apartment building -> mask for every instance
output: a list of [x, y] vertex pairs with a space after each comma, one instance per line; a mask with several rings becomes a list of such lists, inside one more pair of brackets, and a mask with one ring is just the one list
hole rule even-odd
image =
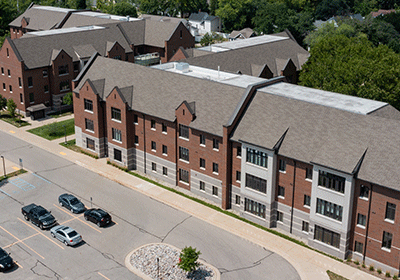
[[398, 273], [400, 240], [398, 206], [400, 201], [399, 172], [396, 162], [399, 157], [400, 112], [386, 103], [303, 87], [287, 83], [283, 77], [268, 80], [255, 77], [212, 70], [180, 63], [169, 63], [150, 68], [106, 58], [97, 55], [92, 57], [74, 82], [74, 107], [77, 145], [101, 157], [107, 157], [114, 163], [146, 174], [167, 184], [181, 187], [223, 208], [235, 210], [243, 217], [266, 227], [278, 228], [297, 236], [311, 247], [343, 259], [350, 257], [393, 273]]
[[[194, 46], [194, 39], [182, 23], [161, 22], [140, 20], [108, 23], [109, 24], [82, 26], [26, 33], [23, 37], [14, 40], [6, 39], [0, 51], [0, 66], [2, 70], [0, 77], [0, 84], [2, 88], [2, 96], [13, 99], [21, 113], [27, 115], [31, 114], [35, 117], [42, 117], [45, 110], [58, 110], [62, 105], [62, 99], [65, 94], [71, 91], [71, 82], [78, 74], [91, 55], [96, 52], [103, 56], [142, 64], [166, 62], [179, 47], [188, 48]], [[81, 16], [86, 19], [90, 17]], [[151, 53], [149, 57], [145, 55]]]

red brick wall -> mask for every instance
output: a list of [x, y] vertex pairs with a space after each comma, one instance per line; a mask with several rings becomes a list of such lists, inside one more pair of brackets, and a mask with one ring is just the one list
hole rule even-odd
[[169, 62], [180, 61], [178, 60], [186, 59], [186, 57], [183, 52], [182, 49], [179, 48], [176, 52], [171, 58], [169, 61]]
[[[50, 89], [52, 94], [55, 94], [66, 93], [72, 90], [72, 82], [74, 75], [72, 58], [64, 51], [62, 50], [59, 54], [52, 62], [51, 73], [48, 73], [52, 75], [51, 80], [51, 84]], [[60, 91], [60, 83], [68, 80], [70, 84], [70, 90]], [[68, 74], [65, 74], [60, 76], [59, 73], [59, 66], [63, 66], [61, 65], [68, 65]]]
[[181, 45], [184, 49], [189, 48], [193, 48], [195, 44], [195, 40], [193, 36], [192, 36], [187, 28], [181, 23], [182, 24], [179, 24], [177, 28], [169, 40], [165, 42], [165, 54], [166, 52], [165, 59], [167, 61], [162, 61], [163, 63], [169, 61], [179, 48]]
[[[45, 67], [41, 68], [37, 68], [32, 70], [26, 70], [24, 73], [23, 83], [24, 101], [27, 107], [33, 105], [42, 103], [46, 105], [50, 105], [51, 96], [50, 91], [51, 90], [50, 85], [50, 71], [49, 67]], [[30, 104], [29, 94], [34, 92], [34, 103]], [[32, 77], [33, 87], [28, 87], [28, 77]], [[43, 70], [47, 70], [47, 77], [43, 77]], [[48, 85], [48, 91], [46, 94], [43, 86]]]
[[10, 27], [10, 36], [12, 40], [22, 37], [22, 35], [24, 35], [22, 28], [16, 27]]
[[125, 61], [125, 50], [117, 41], [112, 48], [107, 54], [107, 57], [112, 58], [117, 57], [115, 56], [120, 56], [121, 60], [124, 61]]
[[[127, 130], [127, 106], [115, 88], [111, 93], [106, 99], [106, 118], [108, 125], [107, 130], [107, 134], [108, 142], [112, 144], [126, 149], [128, 148]], [[112, 107], [116, 108], [121, 110], [121, 120], [120, 122], [112, 120], [112, 115], [111, 113]], [[122, 143], [113, 140], [112, 135], [112, 128], [121, 130], [121, 135]]]
[[[241, 171], [241, 157], [237, 157], [237, 148], [240, 148], [241, 150], [241, 144], [237, 142], [232, 142], [232, 153], [231, 151], [232, 157], [232, 174], [231, 178], [232, 186], [240, 188], [240, 182], [237, 182], [236, 179], [236, 171], [242, 172]], [[244, 156], [246, 155], [241, 155]]]

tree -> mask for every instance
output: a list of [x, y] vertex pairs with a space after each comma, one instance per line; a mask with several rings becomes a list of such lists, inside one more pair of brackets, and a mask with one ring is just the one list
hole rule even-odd
[[111, 10], [111, 14], [113, 14], [122, 16], [126, 16], [137, 17], [137, 12], [136, 7], [132, 4], [126, 1], [120, 1], [122, 2], [118, 2], [113, 5], [113, 9]]
[[201, 46], [207, 46], [213, 44], [217, 42], [220, 42], [224, 40], [224, 38], [220, 35], [214, 32], [212, 34], [208, 33], [206, 33], [200, 41]]
[[224, 31], [229, 33], [233, 30], [240, 30], [246, 27], [252, 27], [251, 19], [254, 14], [254, 8], [252, 0], [219, 0], [218, 4], [218, 8], [215, 13], [222, 20], [222, 24]]
[[16, 109], [17, 105], [15, 104], [14, 100], [10, 98], [10, 99], [7, 100], [7, 110], [12, 118], [14, 119], [16, 115]]
[[17, 11], [16, 6], [12, 5], [9, 0], [0, 0], [0, 37], [2, 37], [9, 31], [9, 27], [8, 24], [17, 17]]
[[72, 92], [68, 92], [63, 98], [62, 103], [68, 105], [73, 105], [73, 96]]
[[348, 14], [350, 10], [350, 8], [346, 0], [323, 0], [316, 8], [315, 15], [316, 19], [319, 19], [326, 20], [333, 16], [344, 15]]
[[5, 98], [1, 95], [0, 96], [0, 111], [1, 111], [6, 108], [7, 104], [7, 99]]
[[200, 251], [196, 251], [196, 248], [192, 248], [190, 245], [189, 247], [185, 247], [180, 254], [178, 266], [185, 271], [190, 272], [194, 271], [200, 264], [197, 261], [201, 253]]
[[385, 45], [380, 45], [376, 47], [369, 41], [365, 37], [349, 38], [343, 35], [333, 35], [325, 38], [316, 44], [310, 51], [311, 55], [306, 64], [304, 64], [299, 79], [301, 85], [329, 91], [371, 99], [386, 102], [400, 110], [400, 67], [400, 56]]
[[86, 1], [87, 0], [77, 0], [77, 9], [85, 9], [87, 8]]

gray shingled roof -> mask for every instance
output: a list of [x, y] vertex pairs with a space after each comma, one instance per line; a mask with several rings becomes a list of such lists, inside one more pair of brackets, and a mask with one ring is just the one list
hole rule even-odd
[[84, 46], [86, 44], [85, 50], [92, 49], [86, 45], [92, 45], [90, 46], [103, 56], [106, 54], [107, 41], [113, 42], [118, 41], [127, 53], [132, 52], [132, 50], [124, 37], [115, 24], [105, 25], [106, 28], [95, 30], [89, 30], [52, 35], [38, 36], [30, 35], [29, 33], [18, 39], [13, 40], [14, 44], [26, 66], [31, 69], [50, 65], [53, 50], [65, 50], [73, 59], [73, 61], [77, 61], [78, 57], [76, 53], [76, 48], [83, 50], [78, 46]]
[[71, 9], [66, 9], [36, 5], [34, 5], [29, 9], [28, 9], [22, 14], [11, 22], [9, 25], [15, 27], [21, 27], [21, 21], [23, 17], [28, 18], [29, 22], [27, 28], [31, 30], [49, 30], [62, 20], [66, 16], [69, 11], [74, 11]]
[[197, 57], [188, 58], [182, 61], [193, 65], [217, 70], [219, 65], [221, 71], [225, 71], [233, 73], [237, 73], [239, 70], [242, 74], [251, 75], [255, 75], [252, 71], [252, 65], [260, 65], [257, 69], [266, 64], [274, 75], [275, 76], [280, 76], [281, 67], [285, 64], [290, 57], [294, 63], [298, 71], [305, 62], [305, 58], [309, 56], [308, 52], [302, 48], [294, 41], [288, 38], [263, 44], [226, 51], [214, 53]]
[[62, 26], [61, 28], [67, 28], [80, 26], [95, 25], [99, 25], [111, 23], [118, 23], [119, 21], [110, 18], [106, 16], [102, 17], [87, 16], [79, 13], [72, 13]]
[[[190, 103], [195, 102], [196, 114], [196, 119], [189, 125], [199, 130], [222, 136], [223, 132], [223, 125], [227, 122], [244, 92], [242, 88], [226, 85], [211, 81], [190, 77], [129, 63], [101, 57], [98, 56], [81, 80], [76, 88], [80, 89], [88, 78], [95, 85], [101, 84], [98, 80], [105, 79], [104, 87], [103, 93], [97, 92], [101, 96], [107, 96], [117, 85], [131, 109], [150, 115], [171, 121], [175, 121], [175, 109], [184, 101]], [[132, 96], [129, 96], [130, 91], [127, 89], [133, 85]], [[100, 91], [100, 88], [95, 88]]]
[[237, 31], [239, 30], [234, 30], [229, 34], [229, 38], [235, 38], [242, 34], [243, 38], [250, 38], [254, 33], [254, 31], [250, 28], [244, 28], [244, 29]]
[[212, 16], [205, 12], [201, 12], [197, 13], [193, 13], [190, 15], [188, 20], [191, 21], [204, 21], [206, 20], [211, 21], [218, 17], [214, 16]]
[[245, 115], [236, 129], [232, 139], [238, 141], [239, 140], [272, 149], [287, 129], [288, 131], [279, 150], [279, 154], [302, 161], [315, 163], [348, 173], [352, 173], [363, 153], [367, 151], [359, 172], [358, 177], [363, 180], [400, 190], [400, 171], [397, 163], [400, 156], [400, 121], [367, 115], [357, 114], [324, 106], [299, 101], [258, 91], [248, 108]]

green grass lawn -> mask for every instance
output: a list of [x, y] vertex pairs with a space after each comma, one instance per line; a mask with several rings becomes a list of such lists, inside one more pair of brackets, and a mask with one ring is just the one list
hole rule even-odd
[[49, 140], [52, 140], [60, 138], [65, 136], [66, 135], [71, 135], [75, 133], [74, 128], [74, 119], [71, 119], [63, 121], [59, 122], [56, 122], [36, 128], [28, 130], [28, 132], [32, 133], [39, 136]]
[[13, 125], [16, 127], [20, 127], [29, 125], [31, 124], [27, 122], [19, 119], [18, 116], [16, 118], [12, 118], [8, 112], [6, 111], [0, 111], [0, 119]]
[[348, 279], [344, 277], [332, 272], [329, 270], [328, 269], [327, 273], [330, 279], [331, 280], [348, 280]]

